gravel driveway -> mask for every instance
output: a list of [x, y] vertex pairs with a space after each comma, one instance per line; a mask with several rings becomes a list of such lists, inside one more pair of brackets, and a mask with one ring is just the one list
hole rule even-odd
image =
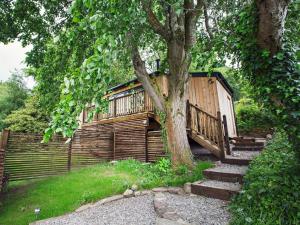
[[[35, 222], [34, 225], [116, 225], [147, 225], [156, 224], [156, 219], [157, 215], [154, 209], [153, 201], [154, 197], [152, 193], [144, 196], [125, 198], [102, 205], [97, 205], [79, 212], [71, 213], [63, 216]], [[227, 225], [229, 220], [229, 214], [226, 207], [226, 202], [220, 200], [198, 196], [181, 195], [171, 194], [166, 194], [168, 205], [186, 221], [192, 224], [211, 225]]]

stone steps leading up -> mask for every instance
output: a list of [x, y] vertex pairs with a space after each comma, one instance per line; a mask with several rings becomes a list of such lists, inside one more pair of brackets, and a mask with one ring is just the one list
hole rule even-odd
[[230, 200], [232, 196], [236, 194], [241, 190], [241, 186], [243, 182], [243, 178], [248, 168], [249, 163], [258, 155], [265, 145], [265, 139], [258, 141], [254, 138], [237, 137], [232, 139], [233, 141], [231, 150], [233, 150], [230, 155], [226, 155], [222, 162], [223, 163], [217, 162], [216, 167], [204, 170], [203, 173], [206, 180], [199, 181], [191, 184], [191, 193], [201, 195], [208, 197], [224, 200]]
[[223, 163], [214, 168], [207, 169], [203, 171], [204, 176], [208, 179], [220, 181], [229, 182], [237, 182], [241, 184], [243, 179], [244, 174], [245, 175], [247, 168], [247, 166], [242, 166], [227, 164]]
[[223, 200], [230, 200], [232, 196], [236, 194], [240, 191], [241, 187], [242, 186], [238, 183], [227, 182], [211, 180], [204, 180], [206, 181], [201, 181], [193, 183], [191, 186], [191, 192], [194, 194], [202, 195], [207, 197], [220, 199]]

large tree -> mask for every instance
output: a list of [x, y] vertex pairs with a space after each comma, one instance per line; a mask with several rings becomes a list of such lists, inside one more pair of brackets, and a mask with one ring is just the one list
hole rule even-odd
[[22, 76], [16, 72], [11, 75], [10, 79], [4, 82], [0, 81], [0, 131], [6, 127], [4, 120], [13, 110], [16, 110], [24, 106], [25, 99], [27, 98], [29, 90], [26, 87]]
[[[68, 55], [58, 58], [59, 71], [64, 70], [58, 82], [62, 91], [53, 116], [51, 127], [46, 133], [47, 138], [53, 132], [61, 132], [70, 137], [78, 125], [76, 118], [88, 102], [94, 102], [98, 112], [105, 103], [102, 98], [114, 77], [111, 71], [111, 65], [125, 65], [130, 58], [136, 75], [154, 102], [158, 111], [165, 115], [165, 121], [163, 125], [167, 131], [168, 147], [172, 155], [174, 166], [183, 163], [191, 165], [191, 154], [186, 133], [186, 96], [191, 62], [194, 58], [193, 65], [197, 68], [207, 68], [206, 64], [215, 67], [224, 64], [225, 59], [231, 59], [233, 64], [238, 65], [244, 75], [258, 91], [259, 95], [265, 95], [269, 106], [274, 112], [278, 112], [278, 118], [283, 119], [286, 129], [290, 130], [290, 136], [295, 138], [299, 129], [299, 87], [297, 68], [297, 63], [287, 63], [296, 61], [291, 51], [282, 51], [284, 36], [294, 45], [296, 39], [283, 29], [287, 17], [290, 29], [298, 26], [295, 10], [291, 10], [286, 18], [289, 4], [296, 5], [284, 0], [231, 1], [221, 0], [210, 2], [203, 0], [157, 0], [109, 1], [77, 0], [72, 3], [71, 9], [73, 25], [61, 30], [60, 35], [54, 38], [53, 47], [57, 42], [57, 38], [62, 45], [57, 50]], [[168, 95], [164, 96], [150, 78], [151, 62], [156, 58], [161, 58], [162, 62], [161, 73], [166, 73], [169, 85]], [[82, 43], [87, 45], [85, 54], [80, 55]], [[274, 67], [281, 70], [280, 78], [276, 77]], [[46, 65], [51, 68], [50, 60], [54, 57], [50, 54]], [[292, 88], [287, 88], [288, 82], [292, 82]], [[45, 71], [41, 74], [46, 74], [48, 69], [44, 67]], [[291, 98], [292, 104], [286, 99]]]

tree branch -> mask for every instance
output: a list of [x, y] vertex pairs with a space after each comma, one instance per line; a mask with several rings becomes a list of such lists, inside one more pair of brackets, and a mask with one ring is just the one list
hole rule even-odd
[[210, 27], [209, 22], [209, 17], [207, 11], [207, 5], [205, 1], [203, 1], [203, 8], [205, 23], [206, 30], [208, 34], [210, 39], [213, 39], [213, 34]]
[[170, 34], [168, 30], [165, 25], [164, 27], [157, 18], [153, 11], [152, 10], [152, 0], [142, 0], [142, 6], [144, 11], [146, 12], [148, 20], [151, 26], [155, 33], [159, 34], [160, 35], [166, 40], [167, 40], [170, 38]]
[[134, 43], [132, 38], [130, 36], [131, 54], [132, 60], [135, 72], [138, 79], [142, 84], [145, 90], [150, 97], [152, 99], [156, 106], [160, 111], [164, 111], [164, 100], [162, 95], [159, 91], [154, 88], [152, 84], [151, 79], [146, 69], [145, 63], [141, 58], [137, 45]]
[[196, 40], [195, 34], [196, 32], [196, 24], [200, 14], [201, 14], [202, 9], [201, 9], [203, 5], [203, 1], [201, 0], [198, 1], [196, 7], [193, 0], [185, 0], [184, 3], [184, 8], [186, 12], [185, 15], [185, 49], [187, 50], [191, 48], [194, 44]]

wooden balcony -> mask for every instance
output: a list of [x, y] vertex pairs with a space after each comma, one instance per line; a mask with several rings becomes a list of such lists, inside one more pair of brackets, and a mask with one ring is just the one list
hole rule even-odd
[[[92, 122], [115, 118], [125, 116], [132, 115], [140, 113], [145, 113], [154, 112], [154, 105], [152, 101], [148, 95], [144, 90], [136, 90], [126, 94], [122, 94], [118, 96], [110, 96], [108, 104], [108, 109], [107, 113], [101, 113], [95, 114], [95, 115]], [[88, 113], [95, 108], [93, 107], [95, 106], [89, 106], [83, 113], [83, 123], [88, 123], [92, 121], [88, 121]]]

